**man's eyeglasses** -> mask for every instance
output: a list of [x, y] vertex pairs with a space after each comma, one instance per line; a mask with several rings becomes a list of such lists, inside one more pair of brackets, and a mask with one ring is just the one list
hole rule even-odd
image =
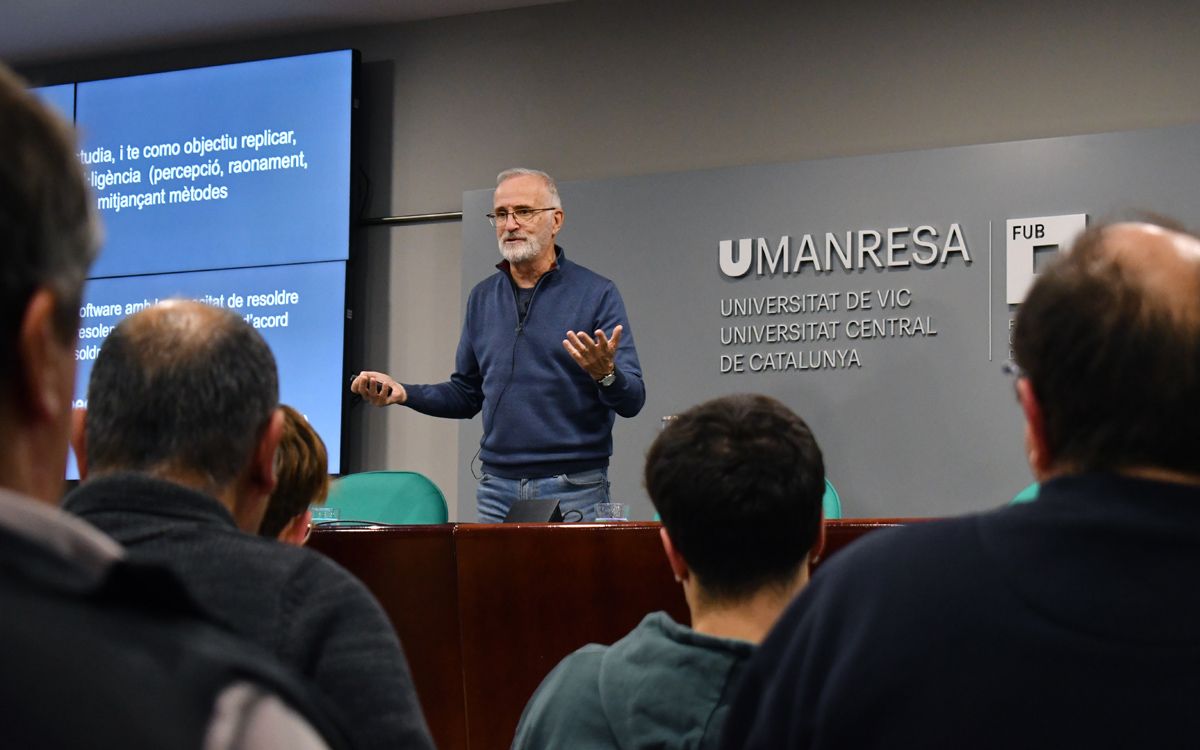
[[536, 214], [540, 212], [557, 210], [556, 207], [542, 208], [523, 208], [515, 208], [511, 211], [502, 210], [487, 214], [486, 217], [493, 227], [506, 225], [509, 218], [511, 217], [519, 224], [524, 224], [531, 220]]
[[1020, 398], [1019, 393], [1017, 390], [1017, 381], [1027, 376], [1019, 365], [1014, 360], [1008, 360], [1002, 366], [1002, 372], [1011, 378], [1014, 392], [1019, 402]]

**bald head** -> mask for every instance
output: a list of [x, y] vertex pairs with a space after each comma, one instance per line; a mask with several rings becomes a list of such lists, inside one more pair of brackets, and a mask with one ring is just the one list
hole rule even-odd
[[1200, 476], [1200, 436], [1189, 415], [1200, 414], [1200, 241], [1192, 234], [1157, 223], [1132, 222], [1102, 225], [1084, 232], [1070, 251], [1039, 277], [1019, 311], [1014, 338], [1015, 357], [1028, 377], [1044, 416], [1047, 445], [1061, 468], [1074, 471], [1113, 471], [1154, 468]]
[[238, 317], [224, 310], [190, 300], [175, 299], [162, 302], [126, 318], [117, 329], [134, 351], [140, 364], [149, 371], [156, 372], [185, 361], [195, 364], [195, 360], [213, 347], [215, 342], [246, 325]]
[[1200, 313], [1200, 240], [1184, 232], [1142, 222], [1116, 223], [1100, 229], [1096, 240], [1089, 248], [1097, 263], [1112, 263], [1131, 288], [1139, 288], [1144, 301], [1149, 306], [1160, 306], [1162, 312], [1173, 316], [1180, 321], [1196, 321]]
[[259, 334], [241, 318], [228, 311], [187, 300], [173, 300], [150, 307], [123, 320], [106, 339], [95, 362], [88, 391], [87, 450], [91, 475], [133, 470], [154, 475], [200, 477], [214, 491], [230, 483], [245, 466], [278, 403], [277, 373], [273, 355]]

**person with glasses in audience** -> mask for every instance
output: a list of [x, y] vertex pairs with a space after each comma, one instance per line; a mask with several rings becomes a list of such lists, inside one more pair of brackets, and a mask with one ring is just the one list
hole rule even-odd
[[1161, 217], [1091, 227], [1036, 280], [1017, 315], [1013, 342], [1017, 400], [1025, 418], [1024, 447], [1039, 489], [1037, 502], [871, 534], [831, 560], [784, 614], [747, 667], [720, 746], [729, 750], [784, 750], [790, 748], [1154, 748], [1195, 746], [1200, 730], [1197, 702], [1200, 668], [1200, 600], [1195, 593], [1200, 571], [1200, 250], [1200, 237]]
[[595, 504], [609, 500], [607, 469], [612, 450], [612, 429], [616, 415], [633, 418], [645, 404], [645, 386], [623, 300], [613, 281], [569, 260], [555, 241], [565, 217], [555, 181], [543, 171], [513, 167], [498, 174], [493, 211], [486, 216], [495, 228], [501, 256], [498, 272], [476, 285], [469, 296], [453, 374], [448, 381], [430, 385], [402, 384], [382, 372], [363, 371], [352, 381], [351, 390], [376, 406], [401, 404], [431, 416], [466, 419], [483, 412], [483, 433], [479, 455], [483, 465], [477, 490], [478, 517], [485, 522], [502, 522], [513, 502], [520, 499], [557, 498], [565, 515], [575, 510], [583, 521], [595, 519]]
[[6, 650], [0, 664], [0, 705], [4, 705], [3, 747], [53, 749], [78, 748], [254, 750], [315, 750], [350, 746], [310, 683], [289, 672], [269, 654], [211, 624], [167, 568], [137, 559], [112, 537], [58, 507], [66, 469], [83, 286], [100, 244], [93, 195], [88, 189], [74, 132], [0, 63], [0, 317], [0, 533], [0, 641]]

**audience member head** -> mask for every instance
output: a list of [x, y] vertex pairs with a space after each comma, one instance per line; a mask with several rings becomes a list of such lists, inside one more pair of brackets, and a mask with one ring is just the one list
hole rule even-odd
[[1200, 477], [1200, 435], [1193, 422], [1200, 410], [1200, 240], [1166, 219], [1104, 224], [1090, 229], [1037, 280], [1018, 313], [1013, 346], [1023, 377], [1018, 380], [1018, 391], [1027, 420], [1027, 445], [1034, 473], [1041, 480], [1063, 473], [1112, 472]]
[[0, 249], [0, 389], [0, 423], [6, 447], [0, 460], [0, 484], [49, 502], [57, 499], [64, 474], [75, 372], [74, 352], [83, 284], [98, 244], [90, 199], [70, 128], [33, 96], [17, 78], [0, 64]]
[[270, 497], [267, 510], [259, 530], [261, 536], [276, 538], [284, 542], [301, 545], [307, 541], [311, 520], [310, 506], [324, 502], [329, 490], [328, 460], [325, 444], [306, 418], [291, 406], [281, 404], [280, 408], [284, 416], [283, 430], [275, 459], [276, 487]]
[[270, 492], [274, 489], [274, 458], [284, 419], [279, 409], [276, 366], [271, 352], [258, 332], [233, 312], [188, 300], [169, 300], [125, 318], [107, 337], [95, 361], [89, 385], [81, 473], [93, 476], [125, 471], [142, 473], [188, 486], [215, 496], [229, 507], [242, 530], [257, 533]]
[[673, 564], [676, 573], [694, 576], [700, 595], [709, 603], [732, 604], [770, 588], [788, 594], [806, 579], [806, 561], [820, 534], [825, 476], [821, 452], [807, 424], [778, 400], [762, 395], [732, 395], [708, 401], [685, 411], [664, 428], [650, 448], [645, 465], [645, 486], [664, 526], [664, 544], [686, 563], [686, 573]]

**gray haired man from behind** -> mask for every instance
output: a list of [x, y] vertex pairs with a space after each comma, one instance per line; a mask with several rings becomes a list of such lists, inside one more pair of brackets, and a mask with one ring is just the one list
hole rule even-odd
[[355, 750], [431, 750], [432, 744], [399, 639], [382, 607], [356, 577], [320, 553], [257, 535], [276, 484], [276, 454], [286, 419], [278, 406], [278, 377], [274, 356], [262, 336], [236, 313], [191, 300], [166, 300], [124, 318], [107, 337], [92, 368], [83, 438], [75, 438], [82, 484], [65, 498], [62, 506], [126, 544], [131, 557], [163, 565], [176, 574], [194, 600], [231, 631], [262, 647], [315, 686], [328, 710], [340, 719]]

